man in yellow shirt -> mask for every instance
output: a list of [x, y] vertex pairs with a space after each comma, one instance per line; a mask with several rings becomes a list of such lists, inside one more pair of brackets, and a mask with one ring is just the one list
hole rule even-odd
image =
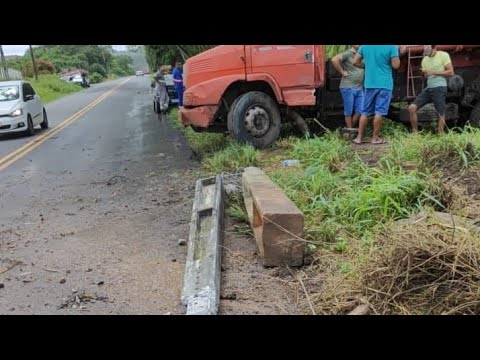
[[446, 52], [437, 50], [435, 45], [424, 45], [424, 57], [422, 61], [422, 70], [427, 80], [427, 87], [415, 100], [409, 107], [410, 119], [413, 134], [418, 131], [418, 122], [417, 111], [425, 105], [429, 103], [433, 102], [438, 118], [438, 133], [442, 135], [445, 125], [445, 120], [446, 98], [448, 87], [446, 78], [454, 75], [454, 69], [449, 54]]

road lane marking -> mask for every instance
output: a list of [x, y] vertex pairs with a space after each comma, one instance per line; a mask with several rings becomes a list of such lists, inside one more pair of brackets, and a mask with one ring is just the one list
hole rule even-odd
[[0, 171], [2, 171], [15, 162], [45, 142], [66, 127], [70, 125], [80, 118], [97, 105], [112, 94], [132, 78], [128, 78], [120, 83], [120, 84], [109, 90], [103, 94], [73, 115], [68, 118], [58, 125], [37, 137], [0, 159]]

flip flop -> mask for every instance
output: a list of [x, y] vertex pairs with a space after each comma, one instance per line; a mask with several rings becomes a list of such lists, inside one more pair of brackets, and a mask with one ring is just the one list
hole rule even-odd
[[356, 139], [352, 140], [352, 143], [358, 145], [360, 145], [364, 142], [358, 142], [354, 140]]
[[387, 144], [387, 141], [385, 139], [381, 139], [381, 141], [377, 142], [371, 142], [372, 145], [376, 145]]

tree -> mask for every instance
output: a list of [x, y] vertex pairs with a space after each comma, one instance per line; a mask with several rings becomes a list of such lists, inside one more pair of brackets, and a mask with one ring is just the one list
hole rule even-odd
[[174, 65], [175, 61], [182, 60], [184, 61], [188, 58], [211, 48], [216, 45], [144, 45], [145, 55], [148, 63], [151, 69], [156, 69], [158, 65]]
[[107, 72], [105, 68], [101, 65], [99, 63], [95, 63], [90, 66], [89, 65], [88, 71], [91, 73], [97, 73], [103, 77], [104, 78], [108, 77], [107, 76]]

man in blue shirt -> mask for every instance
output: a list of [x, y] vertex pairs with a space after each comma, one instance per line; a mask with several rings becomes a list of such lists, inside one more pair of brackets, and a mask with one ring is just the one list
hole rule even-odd
[[398, 69], [400, 65], [399, 53], [397, 45], [362, 45], [359, 49], [355, 57], [354, 64], [359, 65], [363, 59], [365, 67], [365, 78], [364, 85], [365, 89], [363, 110], [361, 114], [358, 137], [353, 142], [357, 144], [361, 144], [368, 121], [368, 116], [374, 115], [374, 129], [371, 144], [381, 144], [386, 143], [384, 139], [380, 138], [380, 133], [383, 117], [388, 114], [393, 90], [393, 78], [392, 69]]
[[172, 73], [173, 77], [175, 91], [177, 94], [179, 107], [183, 107], [183, 74], [182, 63], [180, 62], [176, 62], [176, 64], [175, 68]]

